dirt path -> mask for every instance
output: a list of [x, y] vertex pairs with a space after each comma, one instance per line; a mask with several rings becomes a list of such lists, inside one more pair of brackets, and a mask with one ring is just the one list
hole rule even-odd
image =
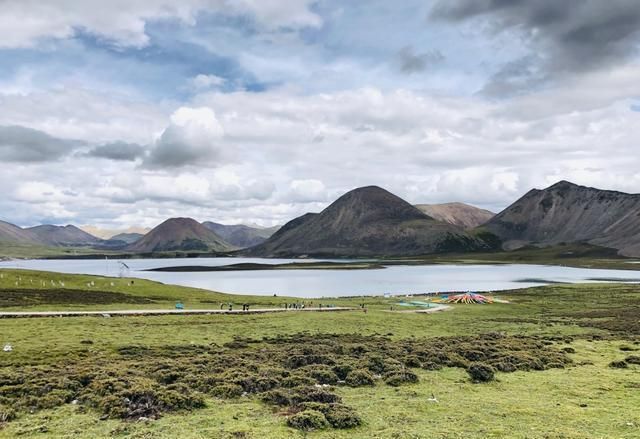
[[350, 311], [357, 308], [345, 307], [334, 307], [328, 308], [323, 308], [286, 309], [282, 308], [258, 308], [247, 311], [237, 310], [202, 309], [184, 310], [171, 309], [145, 310], [126, 310], [104, 311], [53, 311], [31, 312], [0, 312], [0, 318], [30, 318], [53, 317], [83, 317], [90, 316], [101, 317], [124, 316], [166, 315], [188, 315], [239, 314], [257, 314], [285, 312], [327, 312]]

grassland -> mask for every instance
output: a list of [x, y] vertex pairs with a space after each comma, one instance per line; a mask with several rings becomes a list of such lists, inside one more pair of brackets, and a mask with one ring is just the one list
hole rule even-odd
[[[0, 354], [0, 412], [12, 410], [12, 420], [0, 424], [0, 437], [100, 437], [341, 438], [634, 438], [640, 436], [640, 368], [632, 358], [640, 356], [640, 285], [591, 284], [587, 285], [557, 285], [506, 292], [499, 296], [511, 302], [488, 305], [455, 305], [451, 311], [431, 314], [398, 313], [389, 311], [398, 298], [334, 299], [335, 305], [365, 305], [368, 310], [330, 314], [301, 313], [246, 315], [0, 319], [0, 343], [12, 343], [13, 352]], [[117, 309], [172, 307], [178, 299], [188, 307], [203, 307], [232, 302], [279, 307], [286, 298], [235, 296], [138, 280], [116, 279], [0, 269], [0, 310]], [[314, 431], [302, 431], [287, 426], [287, 421], [303, 408], [335, 410], [345, 422], [358, 418], [357, 426], [346, 429], [328, 427]], [[466, 367], [479, 361], [497, 368], [496, 379], [486, 383], [472, 383]], [[363, 370], [373, 376], [374, 384], [356, 383], [355, 387], [337, 382], [347, 370]], [[310, 396], [309, 385], [329, 383]], [[61, 303], [59, 290], [72, 291]], [[322, 399], [320, 405], [302, 399]], [[336, 396], [342, 402], [329, 404]]]

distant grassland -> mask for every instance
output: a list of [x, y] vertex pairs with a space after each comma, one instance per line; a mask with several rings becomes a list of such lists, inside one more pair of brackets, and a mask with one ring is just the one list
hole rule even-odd
[[[239, 438], [505, 438], [635, 438], [640, 436], [640, 388], [638, 384], [640, 368], [632, 359], [640, 357], [640, 286], [627, 284], [589, 284], [585, 285], [556, 285], [503, 292], [498, 296], [511, 302], [488, 305], [455, 305], [451, 311], [429, 314], [390, 312], [400, 298], [330, 299], [337, 305], [366, 305], [367, 310], [330, 314], [299, 313], [246, 315], [0, 319], [0, 344], [11, 343], [14, 351], [0, 354], [0, 413], [12, 404], [14, 420], [0, 424], [0, 438], [26, 437]], [[172, 308], [179, 299], [188, 307], [205, 307], [230, 302], [280, 307], [287, 298], [230, 295], [139, 280], [119, 279], [16, 270], [0, 270], [0, 310]], [[330, 426], [306, 433], [287, 426], [287, 421], [299, 408], [290, 405], [303, 398], [332, 398], [339, 397], [339, 405], [302, 403], [327, 411], [336, 425], [358, 419], [360, 425], [346, 429]], [[478, 360], [498, 367], [495, 382], [473, 384], [464, 368]], [[334, 384], [350, 367], [372, 374], [374, 385]], [[16, 297], [33, 290], [39, 293], [33, 301], [16, 305]], [[151, 413], [154, 420], [139, 422], [135, 413]], [[330, 382], [331, 386], [312, 392], [317, 382]], [[105, 295], [103, 304], [93, 301], [95, 292]], [[59, 302], [61, 288], [69, 293], [64, 304]]]

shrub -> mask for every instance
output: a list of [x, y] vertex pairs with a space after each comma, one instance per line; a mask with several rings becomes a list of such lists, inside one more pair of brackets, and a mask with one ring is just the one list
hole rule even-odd
[[337, 364], [332, 368], [333, 372], [337, 375], [340, 380], [345, 380], [347, 376], [354, 368], [351, 364]]
[[347, 429], [356, 427], [361, 425], [362, 421], [352, 408], [345, 405], [336, 403], [328, 404], [310, 402], [301, 404], [302, 410], [314, 410], [322, 413], [333, 428], [342, 429]]
[[411, 355], [411, 356], [406, 357], [404, 362], [405, 366], [410, 367], [415, 367], [413, 368], [421, 367], [421, 363], [419, 358], [415, 355]]
[[272, 404], [280, 406], [287, 406], [291, 405], [291, 397], [289, 393], [283, 390], [279, 389], [275, 389], [264, 393], [261, 396], [262, 401]]
[[315, 365], [306, 366], [300, 370], [303, 371], [320, 384], [334, 384], [338, 382], [338, 377], [332, 369], [329, 366], [317, 364]]
[[640, 356], [635, 356], [629, 356], [624, 360], [629, 364], [631, 364], [640, 365]]
[[414, 373], [410, 371], [406, 370], [399, 370], [388, 373], [385, 377], [385, 384], [396, 387], [406, 383], [414, 383], [418, 382], [418, 376]]
[[619, 369], [628, 368], [628, 363], [624, 360], [615, 360], [617, 361], [612, 361], [609, 365], [610, 368], [617, 368]]
[[309, 386], [315, 383], [314, 379], [304, 375], [293, 374], [288, 377], [283, 378], [281, 382], [281, 386], [287, 388], [291, 388], [303, 386]]
[[517, 367], [512, 363], [507, 361], [503, 361], [495, 364], [495, 369], [501, 372], [513, 372], [517, 370]]
[[473, 382], [488, 382], [494, 380], [495, 376], [495, 370], [492, 366], [482, 363], [473, 363], [467, 368], [467, 372], [471, 378]]
[[347, 375], [345, 380], [347, 385], [352, 387], [369, 386], [374, 385], [374, 380], [373, 376], [370, 372], [365, 369], [357, 369], [352, 371]]
[[10, 407], [2, 405], [0, 405], [0, 424], [8, 422], [13, 420], [16, 418], [16, 414], [15, 410]]
[[433, 371], [439, 370], [443, 367], [441, 365], [435, 362], [431, 361], [428, 361], [424, 363], [423, 362], [422, 367], [423, 369]]
[[341, 397], [322, 388], [310, 387], [297, 388], [292, 396], [292, 405], [298, 405], [304, 402], [335, 403], [341, 402]]
[[235, 384], [223, 384], [212, 388], [211, 390], [211, 394], [219, 398], [223, 398], [230, 399], [239, 397], [243, 394], [243, 390], [242, 386]]
[[288, 426], [303, 431], [311, 431], [324, 429], [329, 427], [329, 423], [325, 417], [321, 412], [314, 410], [305, 410], [288, 418], [287, 423]]
[[572, 347], [564, 347], [562, 350], [563, 352], [572, 354], [576, 352], [574, 348]]
[[327, 420], [332, 427], [339, 429], [348, 429], [356, 427], [362, 424], [362, 420], [352, 408], [341, 404], [328, 404], [329, 409], [324, 414]]

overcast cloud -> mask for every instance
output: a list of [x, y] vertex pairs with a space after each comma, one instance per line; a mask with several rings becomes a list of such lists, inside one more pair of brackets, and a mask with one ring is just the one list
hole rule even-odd
[[44, 222], [90, 224], [106, 227], [153, 226], [172, 215], [229, 223], [281, 224], [307, 211], [319, 211], [344, 192], [362, 185], [378, 184], [414, 203], [461, 201], [498, 211], [533, 187], [543, 187], [560, 180], [636, 193], [640, 192], [638, 144], [640, 137], [640, 10], [634, 0], [501, 1], [495, 0], [407, 1], [397, 5], [376, 0], [364, 4], [331, 0], [263, 1], [191, 0], [180, 2], [137, 0], [92, 3], [76, 0], [52, 2], [5, 0], [0, 9], [0, 159], [5, 165], [0, 176], [2, 219], [26, 226]]

